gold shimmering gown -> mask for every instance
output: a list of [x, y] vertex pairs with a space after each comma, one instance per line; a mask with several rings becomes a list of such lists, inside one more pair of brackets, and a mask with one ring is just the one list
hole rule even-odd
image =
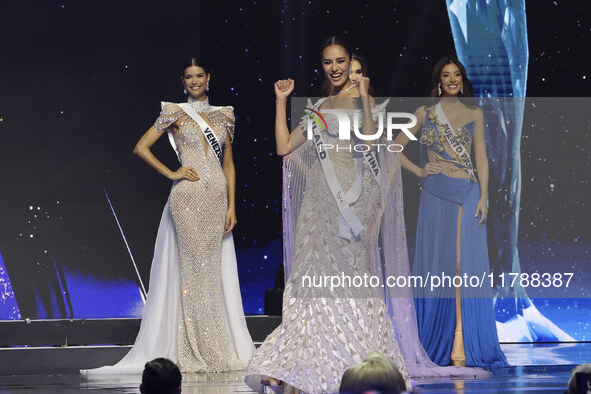
[[[176, 122], [178, 128], [172, 133], [181, 165], [193, 167], [201, 178], [197, 181], [181, 180], [174, 183], [169, 197], [170, 211], [177, 237], [180, 272], [180, 300], [178, 314], [178, 361], [182, 371], [201, 372], [218, 372], [244, 369], [244, 364], [237, 358], [224, 318], [223, 307], [221, 262], [222, 258], [222, 240], [228, 203], [226, 178], [218, 160], [196, 123], [178, 104], [164, 103], [160, 116], [154, 126], [160, 131], [164, 131]], [[234, 115], [231, 107], [211, 107], [208, 102], [192, 101], [191, 106], [212, 128], [219, 142], [223, 146], [228, 135], [233, 139], [234, 127]]]

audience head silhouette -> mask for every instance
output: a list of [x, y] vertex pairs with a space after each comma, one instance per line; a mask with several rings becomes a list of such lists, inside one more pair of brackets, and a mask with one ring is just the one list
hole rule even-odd
[[379, 352], [370, 352], [364, 361], [347, 369], [343, 374], [340, 387], [340, 393], [353, 394], [361, 394], [365, 392], [383, 393], [394, 394], [404, 392], [406, 387], [403, 377], [393, 361], [389, 359]]
[[568, 383], [568, 387], [567, 394], [574, 394], [587, 393], [591, 392], [591, 364], [587, 363], [579, 365], [572, 371], [571, 376]]
[[169, 359], [163, 358], [157, 358], [145, 364], [145, 366], [142, 377], [142, 382], [140, 386], [140, 392], [143, 394], [176, 394], [181, 393], [181, 389], [182, 375], [177, 365]]

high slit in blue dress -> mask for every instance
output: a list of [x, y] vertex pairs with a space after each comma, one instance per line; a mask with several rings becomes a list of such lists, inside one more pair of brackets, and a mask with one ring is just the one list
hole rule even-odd
[[[458, 215], [459, 207], [462, 206], [460, 245], [460, 275], [472, 279], [469, 287], [461, 286], [461, 297], [463, 334], [466, 359], [466, 366], [481, 367], [490, 370], [509, 365], [500, 347], [497, 334], [489, 274], [490, 270], [487, 246], [486, 222], [478, 226], [479, 217], [473, 217], [481, 194], [479, 184], [472, 179], [451, 177], [443, 174], [436, 174], [421, 179], [422, 187], [417, 228], [413, 273], [424, 278], [445, 275], [453, 278], [456, 274], [456, 258]], [[450, 365], [456, 322], [455, 288], [447, 284], [431, 291], [430, 287], [415, 287], [415, 302], [420, 340], [432, 361], [440, 365]], [[421, 135], [421, 168], [428, 161], [427, 149], [432, 149], [445, 160], [454, 160], [443, 147], [445, 141], [427, 115]], [[459, 128], [456, 133], [468, 145], [474, 133], [474, 122]], [[457, 162], [453, 164], [462, 172], [464, 168]], [[483, 286], [478, 286], [476, 276]]]

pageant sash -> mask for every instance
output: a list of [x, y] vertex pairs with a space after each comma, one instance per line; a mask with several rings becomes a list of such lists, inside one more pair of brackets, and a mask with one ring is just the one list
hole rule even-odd
[[371, 151], [364, 152], [363, 156], [374, 177], [380, 188], [384, 193], [383, 186], [383, 174], [380, 167], [375, 150], [369, 150]]
[[193, 109], [189, 103], [182, 103], [178, 105], [199, 125], [199, 126], [204, 136], [210, 147], [216, 156], [221, 166], [222, 159], [222, 148], [217, 139], [216, 135], [206, 121]]
[[[340, 213], [339, 222], [339, 235], [345, 239], [351, 239], [351, 231], [356, 237], [363, 230], [363, 226], [355, 214], [350, 205], [353, 201], [357, 199], [349, 194], [358, 188], [351, 187], [349, 193], [345, 193], [342, 188], [336, 177], [333, 164], [326, 151], [318, 148], [320, 146], [325, 146], [325, 140], [318, 126], [312, 122], [312, 118], [308, 117], [308, 127], [312, 127], [315, 148], [328, 185], [332, 195], [336, 202]], [[382, 173], [375, 151], [368, 151], [363, 153], [364, 159], [377, 182], [380, 188], [382, 188]], [[309, 100], [309, 108], [318, 108], [325, 99], [320, 99], [313, 107]], [[361, 178], [356, 183], [362, 182]]]
[[438, 125], [442, 126], [443, 130], [442, 132], [456, 156], [456, 158], [464, 167], [466, 171], [475, 182], [478, 182], [475, 176], [472, 163], [470, 156], [465, 147], [460, 141], [441, 107], [441, 103], [438, 103], [435, 107], [435, 114], [437, 117], [437, 121]]
[[[326, 150], [318, 149], [318, 146], [323, 146], [325, 141], [320, 131], [316, 125], [312, 123], [311, 116], [308, 120], [308, 126], [312, 128], [315, 148], [326, 180], [332, 195], [336, 202], [340, 214], [339, 221], [339, 234], [342, 238], [351, 240], [351, 231], [356, 237], [360, 234], [364, 227], [351, 207], [350, 202], [337, 179], [333, 164]], [[318, 107], [324, 100], [324, 99], [318, 101], [314, 107]]]
[[[382, 188], [383, 181], [383, 177], [381, 169], [375, 150], [370, 150], [363, 153], [364, 159], [366, 163], [370, 169], [378, 185]], [[309, 102], [308, 107], [313, 108], [318, 108], [325, 100], [325, 98], [321, 99], [314, 105], [311, 104], [310, 99]], [[377, 106], [379, 110], [377, 113], [379, 114], [384, 111], [384, 109], [389, 101], [389, 99], [383, 103]], [[308, 121], [310, 121], [310, 117], [308, 117]]]
[[[383, 188], [383, 174], [380, 167], [375, 149], [365, 152], [363, 156], [375, 179], [383, 193], [387, 192]], [[380, 104], [375, 107], [379, 110], [375, 112], [380, 116], [383, 116], [382, 112], [383, 113], [389, 101], [389, 99]]]
[[[380, 167], [379, 162], [377, 158], [376, 149], [363, 152], [363, 156], [365, 161], [372, 173], [381, 190], [384, 192], [383, 187], [383, 174]], [[383, 113], [389, 101], [389, 99], [376, 106], [372, 110], [372, 117], [377, 114], [378, 117], [384, 115]]]
[[169, 128], [167, 132], [167, 137], [168, 135], [169, 142], [176, 154], [177, 158], [179, 160], [179, 164], [181, 161], [180, 154], [177, 147], [175, 142], [174, 139], [173, 133], [170, 128]]

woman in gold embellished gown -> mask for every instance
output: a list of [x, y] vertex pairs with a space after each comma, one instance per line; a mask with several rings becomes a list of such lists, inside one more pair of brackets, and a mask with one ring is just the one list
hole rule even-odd
[[[85, 371], [89, 373], [117, 373], [141, 371], [145, 363], [156, 357], [165, 357], [177, 361], [182, 372], [224, 372], [244, 369], [254, 350], [254, 346], [246, 326], [238, 282], [235, 254], [231, 231], [236, 224], [235, 205], [235, 173], [231, 144], [234, 133], [233, 107], [216, 107], [210, 105], [206, 94], [211, 76], [206, 67], [195, 57], [183, 65], [183, 83], [189, 96], [187, 104], [162, 103], [162, 111], [155, 123], [142, 137], [133, 151], [160, 173], [173, 181], [171, 193], [163, 214], [157, 238], [150, 279], [150, 285], [139, 334], [131, 351], [115, 366]], [[151, 153], [150, 148], [166, 130], [182, 166], [176, 171], [170, 170]]]

